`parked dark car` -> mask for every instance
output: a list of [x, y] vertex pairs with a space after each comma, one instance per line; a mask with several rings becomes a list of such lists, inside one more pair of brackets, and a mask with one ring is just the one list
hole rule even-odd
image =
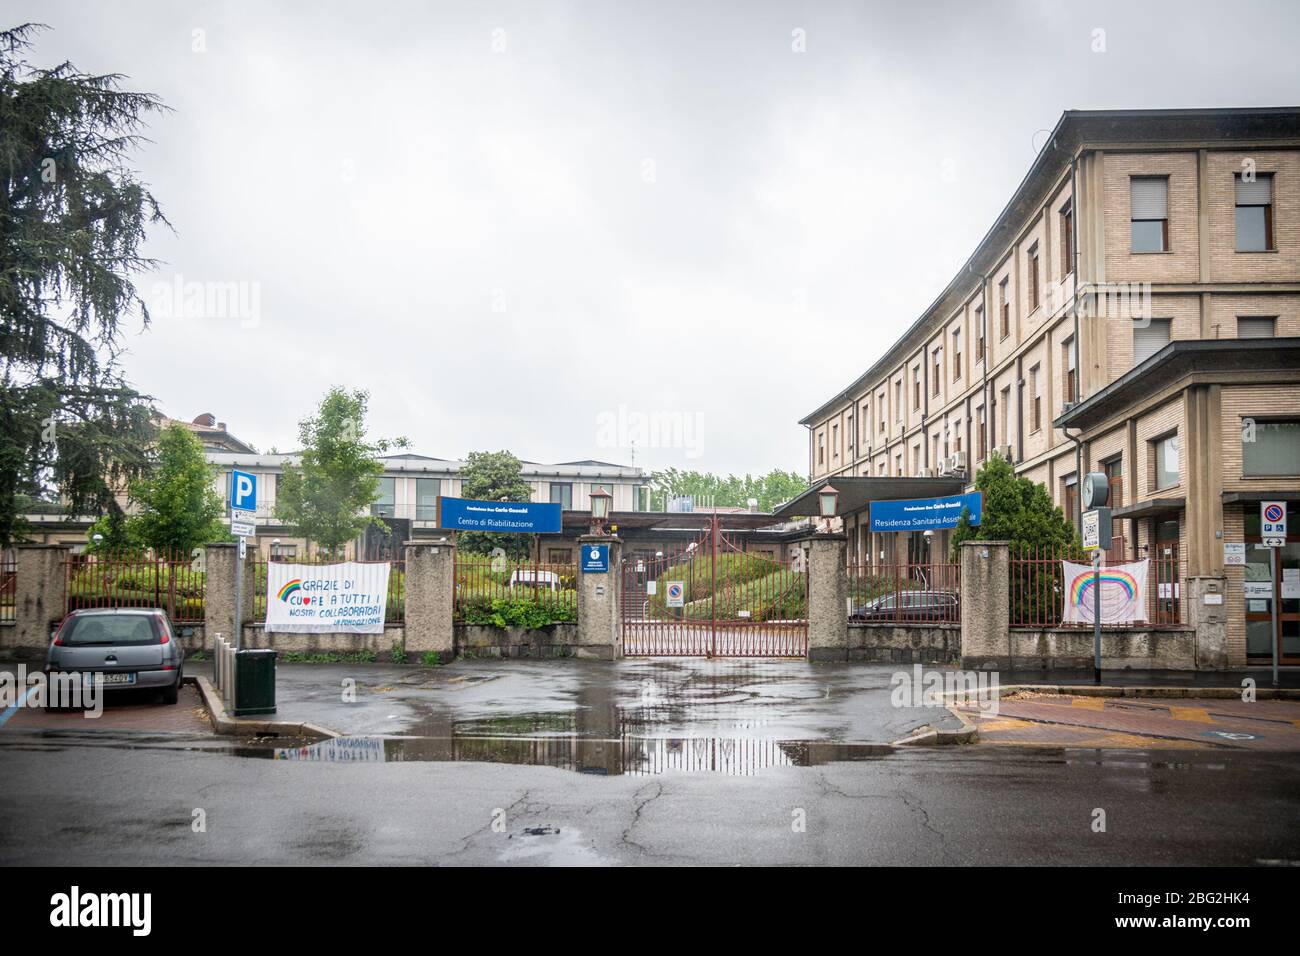
[[70, 612], [54, 636], [47, 652], [46, 673], [75, 672], [88, 676], [103, 690], [155, 689], [161, 692], [164, 704], [176, 704], [182, 679], [183, 651], [165, 612], [156, 608], [82, 609]]
[[955, 623], [959, 621], [959, 597], [956, 591], [915, 590], [887, 594], [855, 607], [849, 617], [852, 622], [946, 622]]

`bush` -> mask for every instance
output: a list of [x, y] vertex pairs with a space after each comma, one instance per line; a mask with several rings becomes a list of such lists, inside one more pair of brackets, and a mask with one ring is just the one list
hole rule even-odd
[[459, 610], [459, 618], [463, 623], [492, 626], [497, 628], [518, 627], [537, 629], [557, 623], [568, 623], [576, 621], [576, 611], [567, 603], [536, 602], [531, 599], [512, 598], [508, 599], [477, 596], [462, 604]]

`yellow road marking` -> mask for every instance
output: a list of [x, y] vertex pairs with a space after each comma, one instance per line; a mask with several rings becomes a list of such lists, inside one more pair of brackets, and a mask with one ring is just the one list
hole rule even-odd
[[980, 732], [1019, 729], [1043, 725], [1032, 722], [1014, 719], [1002, 718], [1004, 719], [987, 719], [978, 725]]
[[1205, 708], [1193, 707], [1180, 707], [1171, 705], [1169, 708], [1171, 715], [1174, 719], [1207, 723], [1213, 723], [1212, 719]]
[[1092, 710], [1099, 711], [1103, 710], [1105, 701], [1102, 697], [1075, 697], [1071, 699], [1071, 706]]

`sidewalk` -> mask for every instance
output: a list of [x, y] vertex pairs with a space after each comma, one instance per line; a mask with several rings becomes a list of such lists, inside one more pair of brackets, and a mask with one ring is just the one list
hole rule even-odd
[[1257, 701], [1249, 704], [1238, 699], [1184, 697], [1175, 699], [1138, 699], [1017, 692], [999, 701], [997, 716], [982, 716], [978, 706], [963, 706], [956, 708], [977, 725], [981, 744], [1033, 746], [1186, 749], [1224, 748], [1263, 751], [1300, 752], [1300, 701]]

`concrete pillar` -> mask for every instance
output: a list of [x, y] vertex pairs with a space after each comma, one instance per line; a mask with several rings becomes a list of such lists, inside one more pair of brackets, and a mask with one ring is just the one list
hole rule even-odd
[[10, 634], [4, 645], [43, 653], [49, 644], [51, 631], [66, 614], [66, 601], [65, 565], [71, 550], [62, 545], [15, 545], [16, 563], [14, 627], [0, 629], [0, 641]]
[[[216, 633], [220, 634], [233, 644], [237, 641], [235, 598], [235, 583], [238, 560], [238, 544], [233, 542], [217, 542], [205, 546], [205, 639], [210, 649]], [[241, 609], [237, 619], [241, 626], [252, 618], [254, 605], [255, 579], [255, 566], [247, 558], [244, 563], [244, 577]]]
[[621, 555], [622, 541], [616, 537], [603, 535], [584, 535], [579, 538], [580, 551], [583, 545], [605, 544], [609, 546], [608, 573], [577, 573], [577, 639], [575, 651], [577, 657], [604, 660], [614, 660], [622, 657], [621, 608]]
[[1184, 606], [1186, 610], [1187, 624], [1195, 629], [1195, 658], [1197, 670], [1226, 670], [1229, 664], [1227, 625], [1227, 597], [1226, 578], [1218, 576], [1194, 576], [1186, 579]]
[[848, 611], [847, 544], [844, 534], [818, 534], [799, 541], [805, 551], [808, 576], [808, 607], [809, 661], [842, 661], [848, 659]]
[[447, 662], [455, 658], [454, 603], [456, 545], [450, 539], [433, 541], [409, 541], [405, 543], [405, 648], [408, 655], [420, 655], [432, 651], [438, 654], [441, 662]]
[[1009, 541], [964, 541], [960, 548], [961, 578], [961, 655], [963, 668], [1010, 669], [1009, 604]]

